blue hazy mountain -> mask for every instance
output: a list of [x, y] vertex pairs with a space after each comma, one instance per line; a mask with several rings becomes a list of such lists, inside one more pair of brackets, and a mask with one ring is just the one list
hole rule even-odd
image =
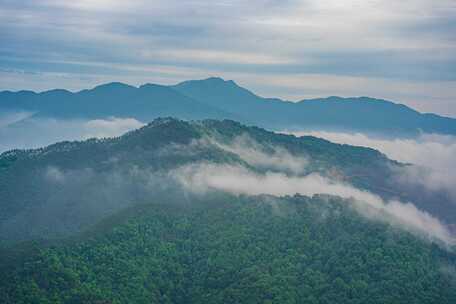
[[171, 116], [184, 119], [227, 118], [272, 129], [312, 129], [356, 131], [394, 135], [414, 135], [420, 132], [447, 134], [456, 134], [456, 119], [430, 114], [423, 114], [404, 105], [383, 100], [366, 97], [343, 98], [334, 96], [326, 98], [304, 100], [297, 102], [286, 101], [275, 98], [263, 98], [238, 85], [233, 81], [213, 77], [208, 79], [186, 81], [173, 86], [146, 84], [138, 88], [120, 83], [111, 83], [74, 93], [60, 89], [37, 93], [29, 91], [12, 92], [8, 91], [0, 92], [0, 111], [27, 111], [36, 115], [60, 119], [73, 118], [103, 118], [112, 116], [123, 117], [131, 117], [144, 121], [149, 121], [161, 116]]
[[58, 89], [37, 93], [29, 91], [11, 92], [7, 91], [0, 93], [0, 109], [4, 111], [25, 111], [33, 113], [37, 116], [56, 118], [60, 119], [75, 118], [93, 119], [113, 116], [122, 117], [133, 117], [139, 120], [148, 121], [159, 116], [167, 116], [171, 115], [187, 119], [195, 119], [211, 117], [225, 118], [229, 117], [236, 118], [235, 116], [211, 106], [192, 99], [167, 86], [151, 84], [146, 84], [138, 88], [120, 83], [108, 83], [91, 89], [73, 93], [69, 91]]
[[249, 119], [262, 126], [271, 128], [322, 129], [352, 130], [378, 133], [413, 134], [420, 132], [451, 134], [456, 134], [456, 119], [444, 117], [433, 114], [422, 114], [404, 105], [384, 100], [365, 97], [342, 98], [334, 96], [326, 98], [303, 100], [295, 103], [274, 98], [263, 98], [246, 89], [239, 86], [233, 81], [226, 81], [220, 78], [211, 78], [204, 80], [195, 80], [183, 82], [172, 87], [183, 94], [192, 98]]

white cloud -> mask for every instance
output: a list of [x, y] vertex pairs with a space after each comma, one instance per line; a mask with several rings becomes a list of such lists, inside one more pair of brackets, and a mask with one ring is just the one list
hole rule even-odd
[[394, 139], [376, 138], [360, 133], [345, 133], [314, 131], [307, 131], [303, 132], [291, 132], [297, 136], [310, 135], [324, 138], [333, 142], [359, 146], [371, 147], [384, 153], [390, 158], [405, 163], [411, 163], [418, 166], [411, 167], [401, 173], [402, 182], [412, 181], [419, 182], [424, 186], [432, 190], [444, 190], [451, 194], [454, 200], [456, 201], [456, 162], [456, 137], [433, 134], [423, 134], [416, 138], [403, 139], [399, 138]]
[[326, 194], [338, 196], [354, 201], [354, 205], [360, 213], [371, 218], [386, 221], [393, 224], [397, 224], [413, 233], [426, 236], [432, 238], [436, 238], [448, 244], [453, 244], [455, 240], [445, 226], [437, 219], [425, 212], [419, 210], [413, 205], [409, 203], [405, 204], [397, 201], [384, 202], [381, 198], [371, 193], [357, 189], [349, 185], [335, 182], [316, 174], [312, 174], [305, 176], [289, 176], [283, 173], [273, 172], [268, 172], [261, 174], [250, 171], [244, 167], [229, 165], [223, 165], [208, 163], [199, 163], [180, 167], [169, 174], [182, 184], [189, 191], [204, 194], [212, 190], [220, 190], [235, 194], [245, 194], [252, 195], [267, 194], [281, 196], [299, 194], [310, 196], [317, 194]]
[[49, 5], [60, 7], [80, 10], [87, 11], [119, 11], [123, 9], [131, 9], [135, 6], [130, 5], [136, 1], [128, 1], [104, 0], [82, 0], [72, 1], [46, 0], [45, 2]]
[[[136, 129], [144, 125], [143, 123], [131, 118], [118, 118], [114, 117], [106, 119], [86, 120], [65, 120], [29, 118], [22, 112], [15, 115], [11, 114], [14, 119], [6, 119], [3, 128], [0, 124], [0, 153], [12, 149], [26, 149], [43, 147], [60, 141], [73, 140], [81, 140], [94, 137], [98, 138], [113, 137], [119, 136], [131, 130]], [[17, 122], [12, 124], [12, 121]]]
[[136, 129], [145, 125], [134, 118], [119, 118], [113, 117], [109, 119], [101, 119], [91, 120], [84, 123], [83, 127], [85, 132], [81, 138], [100, 138], [115, 137], [123, 134], [128, 131]]
[[51, 182], [58, 183], [63, 183], [65, 180], [65, 175], [63, 171], [57, 167], [51, 166], [49, 167], [47, 167], [44, 176], [45, 174], [45, 178]]
[[302, 173], [308, 164], [308, 160], [301, 155], [299, 156], [292, 155], [289, 151], [281, 147], [275, 146], [261, 145], [246, 134], [235, 137], [230, 143], [223, 143], [209, 139], [209, 141], [222, 149], [238, 155], [243, 160], [249, 164], [258, 168], [270, 169], [297, 174]]
[[252, 53], [246, 52], [226, 51], [216, 50], [194, 49], [170, 49], [168, 50], [164, 50], [152, 52], [148, 50], [141, 51], [141, 56], [147, 59], [158, 58], [167, 59], [171, 59], [179, 61], [199, 63], [221, 63], [244, 64], [261, 64], [265, 65], [282, 64], [290, 64], [297, 61], [291, 58], [263, 54], [256, 52]]
[[34, 114], [33, 113], [25, 112], [11, 112], [7, 113], [0, 113], [0, 130], [21, 121], [30, 117]]

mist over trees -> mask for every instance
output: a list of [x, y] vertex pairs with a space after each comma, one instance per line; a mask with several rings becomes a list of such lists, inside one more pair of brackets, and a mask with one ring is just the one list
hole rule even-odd
[[[313, 137], [297, 138], [293, 136], [273, 133], [254, 127], [246, 127], [236, 122], [209, 120], [198, 122], [188, 122], [171, 119], [158, 119], [147, 126], [118, 138], [59, 143], [43, 149], [24, 151], [13, 151], [2, 154], [0, 175], [5, 203], [1, 206], [3, 217], [0, 223], [3, 240], [63, 237], [77, 233], [106, 216], [148, 198], [173, 200], [186, 192], [195, 192], [198, 186], [220, 191], [249, 194], [291, 195], [301, 193], [312, 196], [321, 192], [371, 203], [373, 207], [386, 211], [390, 210], [381, 206], [396, 206], [387, 202], [414, 203], [418, 209], [414, 210], [409, 207], [395, 214], [413, 226], [420, 228], [445, 241], [451, 240], [445, 231], [445, 225], [455, 223], [455, 217], [451, 212], [440, 212], [444, 202], [437, 206], [419, 198], [412, 189], [406, 193], [394, 180], [396, 171], [404, 166], [390, 160], [376, 150], [339, 145]], [[245, 186], [248, 191], [239, 191], [230, 180]], [[212, 183], [217, 182], [217, 175], [221, 180], [219, 186]], [[441, 219], [442, 225], [432, 218]], [[212, 173], [206, 171], [212, 168]]]

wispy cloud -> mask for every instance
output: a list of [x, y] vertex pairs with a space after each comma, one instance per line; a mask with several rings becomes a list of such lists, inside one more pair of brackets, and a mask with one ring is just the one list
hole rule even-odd
[[24, 112], [10, 112], [6, 113], [1, 113], [0, 116], [0, 130], [7, 127], [19, 122], [32, 116], [33, 114], [34, 113]]
[[83, 139], [90, 138], [103, 138], [114, 137], [122, 135], [128, 131], [142, 127], [144, 124], [135, 119], [131, 118], [116, 118], [114, 117], [110, 119], [100, 119], [92, 120], [88, 121], [83, 124], [83, 129], [86, 131], [82, 134]]
[[210, 138], [207, 141], [226, 151], [228, 151], [237, 155], [243, 160], [254, 167], [271, 170], [297, 174], [304, 173], [304, 171], [309, 162], [307, 158], [302, 155], [293, 155], [285, 149], [277, 146], [260, 144], [251, 138], [246, 134], [236, 137], [231, 141], [227, 143], [223, 143]]
[[434, 191], [447, 191], [456, 203], [456, 173], [453, 168], [456, 168], [456, 137], [432, 134], [422, 134], [418, 138], [404, 139], [399, 138], [395, 139], [377, 138], [359, 133], [345, 133], [314, 131], [312, 132], [292, 132], [296, 135], [311, 135], [324, 138], [337, 143], [341, 143], [359, 146], [364, 146], [377, 149], [384, 153], [390, 158], [401, 162], [414, 164], [415, 166], [406, 168], [398, 172], [400, 181], [405, 183], [416, 182], [420, 183], [424, 187]]
[[103, 138], [120, 136], [128, 131], [139, 128], [145, 124], [132, 118], [118, 118], [114, 117], [107, 119], [85, 120], [64, 120], [31, 118], [29, 113], [11, 113], [5, 116], [0, 116], [0, 153], [12, 149], [26, 149], [43, 147], [60, 141], [75, 140], [82, 140], [90, 138]]
[[177, 180], [189, 191], [194, 193], [205, 194], [211, 191], [224, 191], [235, 194], [259, 195], [266, 194], [280, 196], [300, 194], [310, 196], [317, 194], [327, 194], [341, 197], [352, 201], [353, 205], [361, 214], [373, 219], [385, 221], [399, 226], [414, 233], [432, 238], [436, 238], [450, 245], [455, 241], [448, 229], [436, 218], [425, 212], [417, 209], [413, 204], [396, 201], [385, 202], [379, 197], [369, 192], [357, 189], [350, 185], [337, 182], [323, 177], [317, 174], [312, 174], [304, 176], [291, 176], [278, 172], [267, 172], [263, 174], [253, 172], [243, 167], [238, 166], [207, 163], [199, 163], [181, 167], [171, 172], [172, 176]]
[[[430, 240], [437, 240], [451, 246], [456, 241], [445, 225], [436, 218], [412, 204], [395, 200], [386, 201], [372, 193], [355, 187], [334, 177], [307, 172], [307, 165], [313, 161], [304, 155], [294, 155], [281, 146], [258, 142], [245, 135], [236, 137], [232, 140], [221, 143], [220, 138], [208, 135], [202, 139], [191, 141], [188, 145], [172, 144], [162, 146], [151, 152], [158, 161], [163, 158], [180, 159], [179, 163], [167, 162], [168, 166], [158, 170], [144, 165], [139, 166], [126, 162], [119, 163], [116, 154], [105, 160], [106, 164], [117, 163], [114, 167], [106, 166], [105, 170], [99, 171], [86, 167], [69, 169], [50, 164], [42, 170], [37, 180], [43, 180], [45, 187], [52, 187], [56, 189], [43, 198], [44, 207], [31, 206], [6, 222], [0, 230], [5, 231], [14, 231], [19, 225], [27, 232], [27, 217], [35, 218], [40, 224], [40, 229], [45, 229], [50, 222], [63, 227], [67, 225], [62, 219], [46, 212], [47, 207], [55, 209], [60, 216], [69, 210], [82, 221], [88, 215], [95, 217], [112, 212], [136, 202], [143, 202], [145, 197], [152, 201], [170, 197], [179, 200], [185, 200], [190, 195], [204, 196], [214, 191], [222, 191], [237, 195], [263, 195], [284, 196], [298, 194], [310, 196], [321, 194], [337, 196], [367, 218], [385, 222]], [[110, 134], [116, 133], [139, 122], [117, 119], [109, 121], [91, 121], [91, 132], [100, 129]], [[210, 155], [219, 149], [237, 156], [224, 158], [216, 163]], [[66, 204], [62, 204], [62, 197], [75, 197], [77, 201], [65, 199]], [[39, 229], [31, 234], [39, 233]]]

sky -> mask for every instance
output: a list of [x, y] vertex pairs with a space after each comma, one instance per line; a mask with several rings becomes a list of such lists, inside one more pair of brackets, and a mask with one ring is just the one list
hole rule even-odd
[[309, 98], [335, 95], [346, 96], [368, 96], [386, 99], [406, 104], [422, 112], [432, 112], [456, 118], [456, 1], [452, 0], [301, 0], [255, 0], [247, 1], [157, 0], [153, 1], [137, 0], [124, 1], [104, 0], [0, 0], [0, 90], [30, 89], [40, 91], [55, 88], [65, 88], [74, 91], [113, 81], [119, 81], [134, 85], [146, 83], [174, 84], [183, 80], [204, 78], [215, 76], [232, 79], [262, 96], [277, 97], [294, 101]]

